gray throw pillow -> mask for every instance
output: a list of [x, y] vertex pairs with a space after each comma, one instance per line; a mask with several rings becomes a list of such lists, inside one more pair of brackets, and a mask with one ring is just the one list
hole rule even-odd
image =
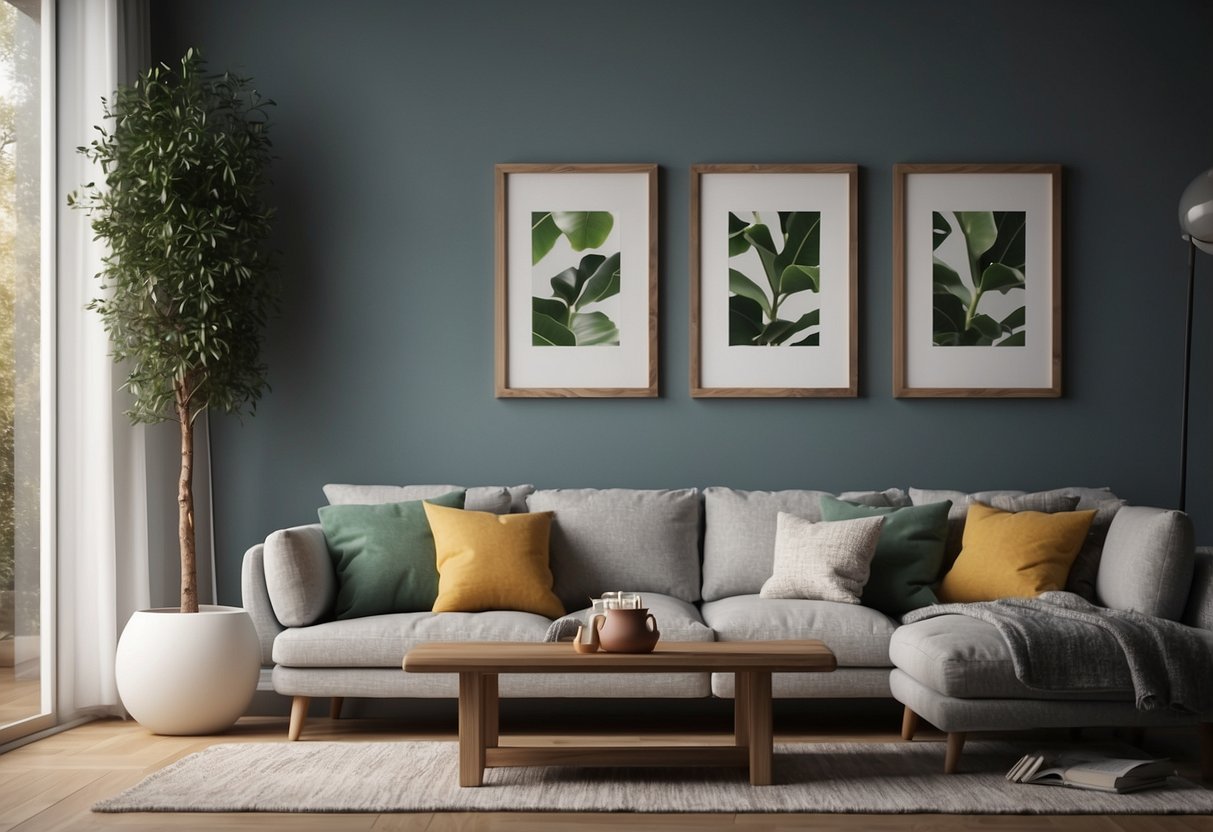
[[859, 604], [884, 522], [885, 516], [866, 517], [857, 519], [815, 523], [784, 512], [778, 512], [775, 542], [773, 574], [762, 586], [759, 594], [764, 598], [820, 600], [852, 604]]

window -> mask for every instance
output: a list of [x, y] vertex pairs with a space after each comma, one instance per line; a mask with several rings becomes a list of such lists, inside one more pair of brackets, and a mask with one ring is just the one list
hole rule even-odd
[[52, 711], [43, 616], [44, 551], [41, 541], [41, 495], [43, 389], [40, 366], [42, 331], [44, 152], [42, 145], [44, 28], [41, 0], [0, 0], [0, 741], [47, 725]]

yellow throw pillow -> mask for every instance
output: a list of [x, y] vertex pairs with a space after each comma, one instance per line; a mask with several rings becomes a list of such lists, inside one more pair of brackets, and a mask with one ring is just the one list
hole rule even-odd
[[1049, 514], [1033, 511], [1007, 512], [974, 502], [969, 507], [964, 529], [962, 549], [952, 568], [944, 577], [938, 593], [941, 602], [969, 602], [995, 600], [1008, 597], [1033, 597], [1043, 592], [1063, 589], [1070, 569], [1087, 536], [1095, 511], [1074, 511]]
[[551, 618], [558, 618], [566, 612], [552, 591], [553, 579], [549, 566], [549, 540], [552, 512], [501, 515], [448, 508], [425, 502], [424, 507], [434, 539], [439, 577], [437, 598], [432, 608], [434, 612], [508, 610], [536, 613]]

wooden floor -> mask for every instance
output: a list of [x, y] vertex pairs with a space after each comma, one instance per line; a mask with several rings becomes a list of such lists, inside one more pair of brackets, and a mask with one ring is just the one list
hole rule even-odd
[[41, 713], [40, 684], [38, 679], [16, 679], [12, 666], [0, 666], [0, 726], [36, 715]]
[[[243, 718], [229, 733], [212, 737], [177, 738], [153, 736], [134, 723], [109, 720], [91, 723], [0, 755], [0, 830], [164, 829], [333, 830], [408, 830], [412, 832], [555, 832], [559, 830], [711, 830], [728, 829], [761, 832], [801, 829], [930, 832], [971, 828], [1009, 832], [1056, 829], [1071, 832], [1211, 832], [1213, 816], [1023, 816], [754, 814], [682, 815], [514, 813], [356, 814], [92, 814], [88, 808], [96, 801], [121, 791], [155, 770], [217, 742], [284, 741], [288, 722], [284, 716]], [[410, 725], [379, 720], [311, 718], [302, 740], [454, 739], [453, 724]], [[896, 725], [872, 727], [852, 718], [807, 725], [777, 725], [776, 741], [899, 741]], [[1182, 773], [1192, 775], [1197, 755], [1196, 739], [1189, 733], [1156, 731], [1146, 737], [1146, 751], [1176, 759]], [[526, 733], [530, 740], [558, 744], [570, 742], [573, 733], [557, 733], [540, 725], [511, 726], [508, 722], [502, 728]], [[669, 745], [674, 742], [659, 722], [627, 740]], [[577, 734], [577, 741], [619, 741], [619, 735], [593, 737]], [[941, 735], [924, 729], [917, 741], [942, 742]], [[700, 743], [714, 733], [683, 736], [680, 741]]]

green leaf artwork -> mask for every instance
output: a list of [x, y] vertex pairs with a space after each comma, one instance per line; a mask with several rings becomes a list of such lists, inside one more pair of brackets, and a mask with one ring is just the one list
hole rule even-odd
[[820, 289], [820, 211], [778, 212], [754, 212], [748, 220], [731, 211], [728, 218], [729, 274], [729, 346], [819, 346], [820, 330], [806, 331], [820, 326], [820, 309], [805, 305]]
[[532, 212], [532, 280], [537, 289], [550, 292], [550, 296], [532, 295], [532, 346], [580, 347], [585, 346], [619, 346], [621, 335], [611, 315], [618, 316], [618, 297], [620, 290], [620, 258], [613, 214], [605, 211], [587, 211], [567, 212]]
[[946, 213], [932, 212], [933, 253], [933, 345], [938, 346], [1026, 346], [1025, 266], [1025, 239], [1026, 211], [985, 212], [958, 211]]

